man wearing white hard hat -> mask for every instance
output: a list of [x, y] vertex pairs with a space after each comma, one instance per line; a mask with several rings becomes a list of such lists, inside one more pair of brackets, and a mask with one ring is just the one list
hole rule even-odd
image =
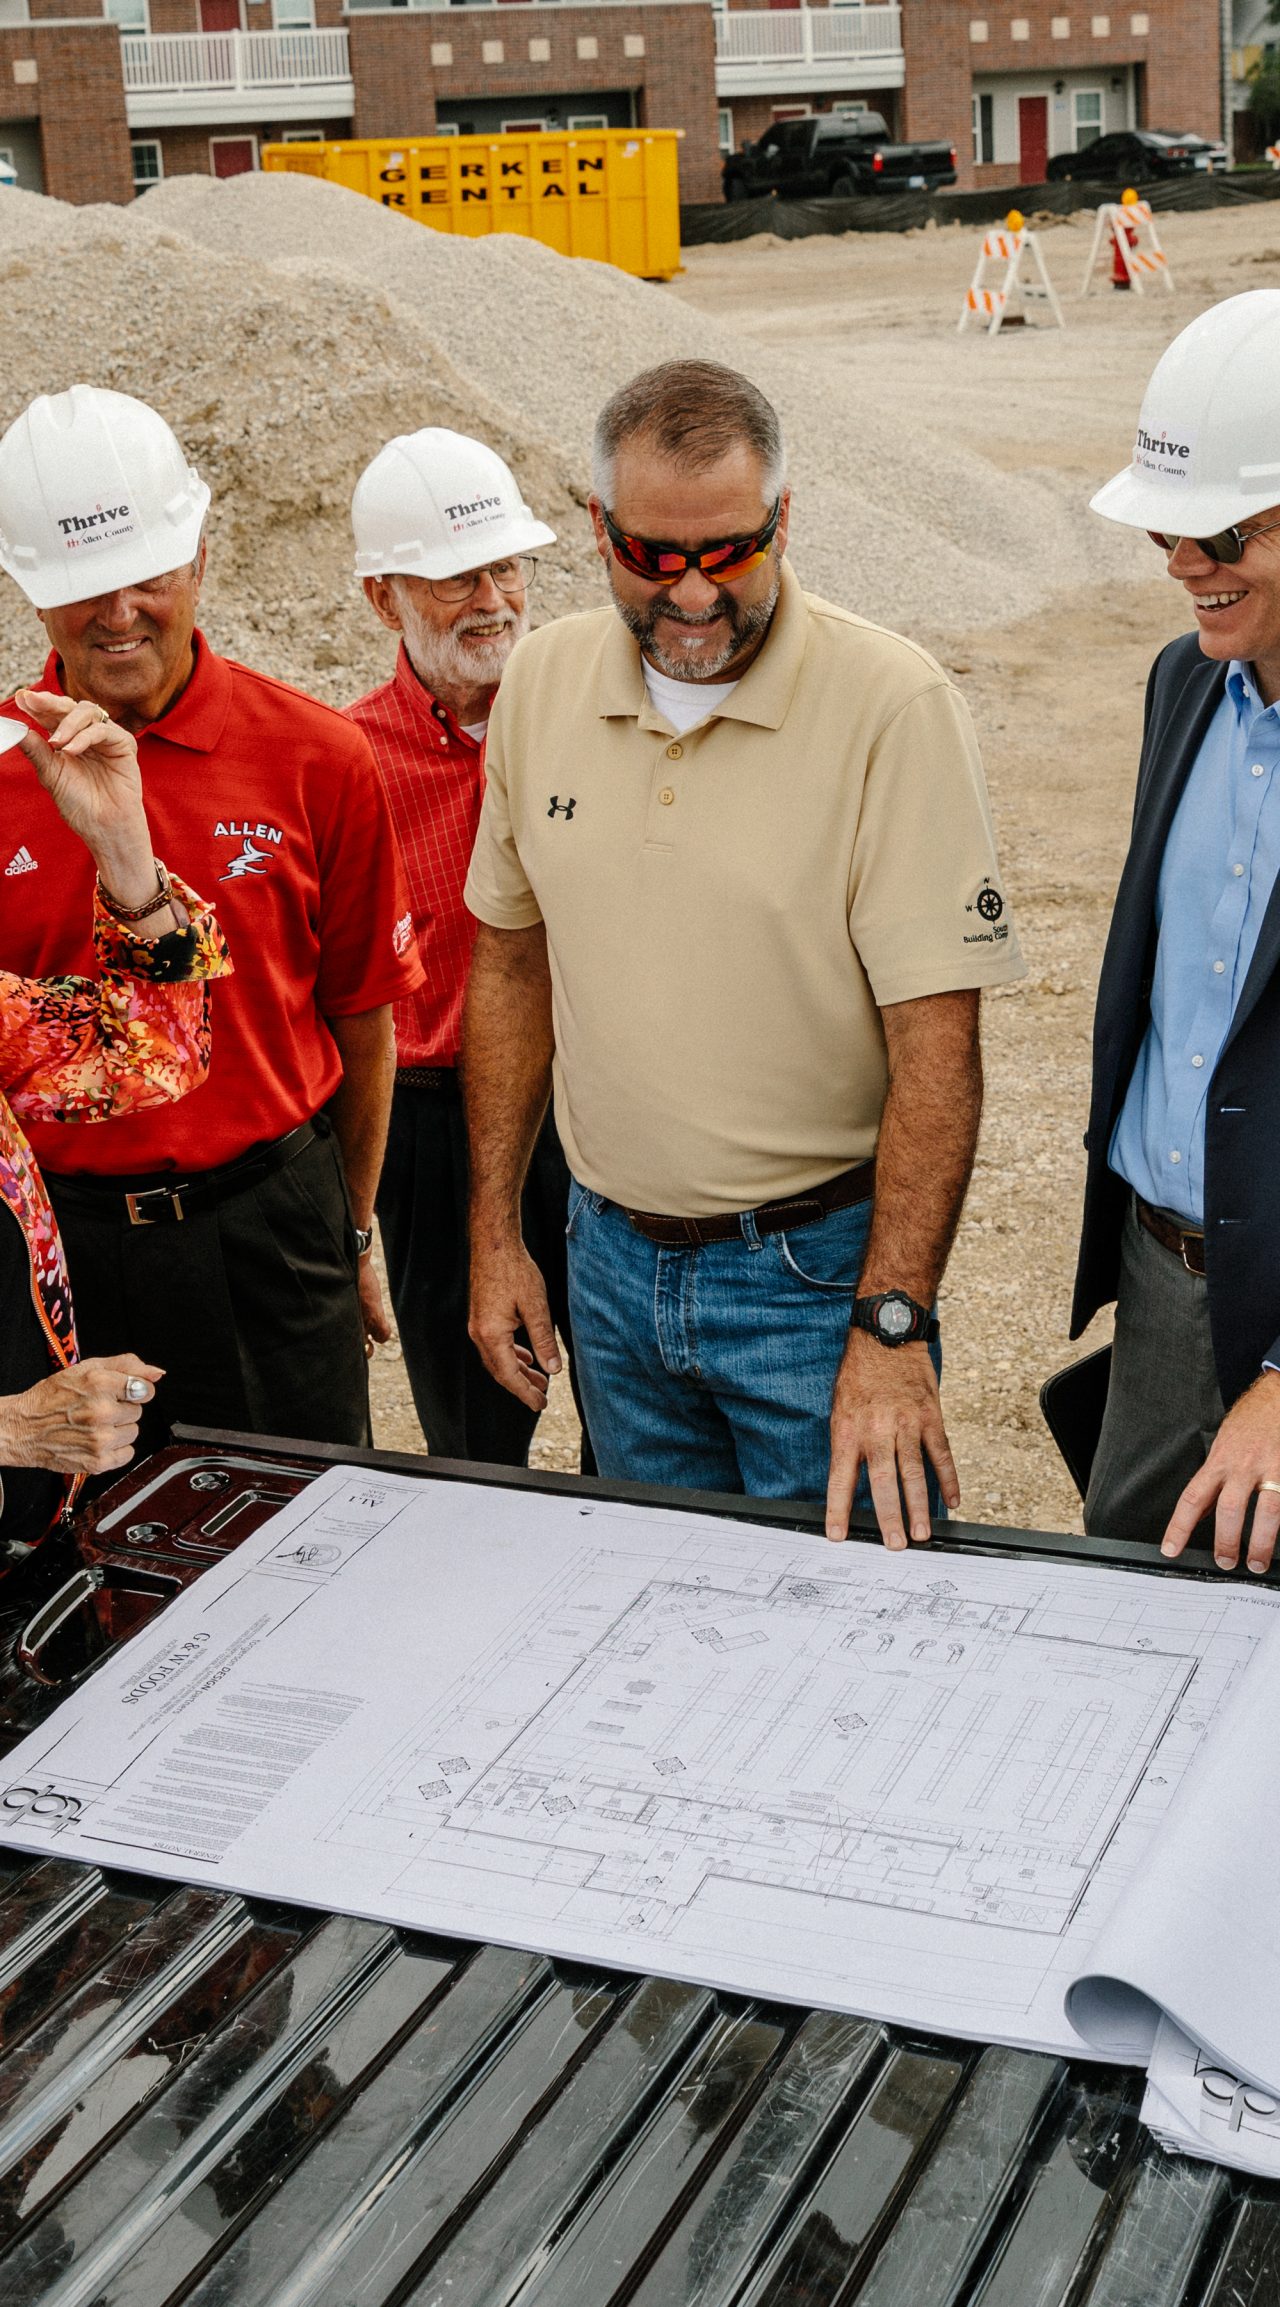
[[[0, 564], [31, 600], [51, 649], [36, 686], [93, 702], [136, 736], [149, 817], [163, 853], [181, 856], [216, 900], [235, 960], [208, 1082], [183, 1105], [110, 1121], [89, 1133], [31, 1129], [64, 1238], [86, 1350], [106, 1355], [127, 1344], [167, 1371], [155, 1405], [157, 1427], [166, 1419], [355, 1444], [368, 1440], [366, 1337], [388, 1334], [367, 1255], [393, 1069], [391, 1001], [418, 982], [408, 902], [385, 795], [366, 742], [340, 714], [217, 654], [196, 626], [210, 494], [160, 415], [130, 396], [81, 385], [34, 402], [0, 440]], [[17, 752], [0, 755], [6, 857], [0, 856], [0, 935], [7, 960], [29, 975], [82, 970], [89, 948], [74, 925], [88, 916], [91, 870]]]
[[1141, 408], [1132, 463], [1093, 498], [1095, 511], [1149, 533], [1197, 628], [1164, 649], [1150, 675], [1132, 835], [1103, 966], [1096, 1017], [1086, 1206], [1073, 1312], [1073, 1336], [1112, 1298], [1118, 1303], [1108, 1399], [1085, 1505], [1090, 1532], [1159, 1542], [1173, 1556], [1210, 1523], [1216, 1562], [1234, 1568], [1247, 1530], [1247, 1567], [1261, 1573], [1270, 1563], [1280, 1522], [1280, 465], [1280, 291], [1256, 291], [1221, 302], [1182, 331], [1156, 367]]
[[[374, 613], [400, 641], [393, 677], [347, 709], [378, 758], [403, 849], [424, 982], [395, 1006], [398, 1071], [377, 1206], [392, 1297], [414, 1401], [429, 1448], [434, 1454], [504, 1464], [525, 1464], [538, 1415], [490, 1376], [468, 1336], [467, 1151], [458, 1071], [463, 1003], [476, 926], [462, 899], [483, 793], [483, 749], [491, 707], [511, 650], [529, 625], [527, 598], [538, 548], [554, 542], [554, 532], [532, 514], [509, 467], [487, 445], [445, 429], [429, 428], [390, 441], [361, 476], [352, 502], [357, 572]], [[549, 1116], [534, 1146], [523, 1196], [524, 1229], [548, 1278], [553, 1317], [567, 1341], [569, 1328], [565, 1236], [570, 1178]]]

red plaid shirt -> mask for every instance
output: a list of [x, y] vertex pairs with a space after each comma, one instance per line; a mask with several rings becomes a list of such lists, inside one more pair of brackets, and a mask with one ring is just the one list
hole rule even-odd
[[418, 681], [402, 644], [392, 679], [345, 709], [368, 739], [380, 768], [403, 854], [424, 981], [418, 991], [394, 1002], [398, 1065], [453, 1067], [459, 1056], [463, 1002], [476, 926], [462, 899], [484, 791], [483, 749]]

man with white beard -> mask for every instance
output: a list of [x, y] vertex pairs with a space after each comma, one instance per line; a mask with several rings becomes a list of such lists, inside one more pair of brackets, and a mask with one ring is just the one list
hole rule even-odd
[[[398, 1070], [377, 1205], [394, 1307], [417, 1413], [432, 1454], [504, 1464], [525, 1463], [538, 1414], [490, 1378], [468, 1336], [467, 1158], [458, 1070], [463, 1002], [475, 929], [462, 895], [484, 790], [483, 749], [489, 713], [510, 652], [528, 626], [527, 591], [537, 569], [531, 554], [555, 535], [531, 513], [511, 472], [488, 446], [446, 430], [431, 428], [391, 440], [362, 475], [352, 501], [357, 573], [376, 616], [401, 639], [393, 678], [347, 708], [378, 759], [405, 859], [424, 980], [417, 993], [395, 1005]], [[564, 1237], [569, 1173], [549, 1118], [534, 1148], [524, 1192], [524, 1226], [537, 1238], [551, 1285], [552, 1315], [569, 1343]]]

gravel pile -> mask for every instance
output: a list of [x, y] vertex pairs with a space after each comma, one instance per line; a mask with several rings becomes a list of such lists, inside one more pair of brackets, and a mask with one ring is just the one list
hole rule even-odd
[[[797, 359], [732, 332], [654, 287], [512, 236], [454, 240], [313, 178], [252, 174], [223, 183], [200, 177], [170, 179], [129, 209], [80, 209], [16, 191], [0, 202], [0, 273], [6, 318], [0, 420], [6, 425], [34, 393], [84, 379], [143, 395], [163, 410], [215, 492], [207, 626], [219, 644], [336, 701], [355, 693], [386, 666], [388, 648], [351, 582], [348, 501], [358, 471], [392, 433], [434, 423], [483, 434], [518, 470], [528, 497], [562, 538], [540, 573], [539, 616], [603, 597], [585, 514], [590, 427], [602, 399], [640, 366], [694, 353], [745, 369], [781, 408], [797, 498], [792, 552], [806, 584], [862, 612], [935, 640], [1041, 606], [1049, 587], [1084, 583], [1110, 549], [1056, 476], [974, 457], [901, 410], [868, 406], [854, 365]], [[34, 665], [30, 616], [8, 584], [0, 588], [7, 679]]]

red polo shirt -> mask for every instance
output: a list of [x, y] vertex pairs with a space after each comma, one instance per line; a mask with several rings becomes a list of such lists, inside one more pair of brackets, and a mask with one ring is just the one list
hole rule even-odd
[[[341, 714], [286, 686], [216, 655], [198, 633], [193, 678], [169, 712], [137, 739], [148, 815], [157, 854], [215, 907], [233, 953], [236, 973], [214, 992], [212, 1065], [206, 1085], [175, 1104], [91, 1127], [33, 1124], [28, 1132], [39, 1162], [54, 1172], [117, 1175], [200, 1171], [221, 1165], [311, 1117], [338, 1086], [343, 1068], [324, 1019], [362, 1013], [390, 1002], [419, 983], [408, 899], [387, 803], [368, 745]], [[0, 954], [6, 967], [32, 975], [92, 971], [92, 863], [84, 846], [66, 827], [19, 749], [0, 754]], [[39, 685], [62, 689], [57, 656], [50, 656]]]
[[462, 1011], [476, 925], [462, 898], [484, 790], [483, 748], [420, 683], [401, 644], [393, 679], [345, 709], [368, 737], [381, 771], [403, 853], [423, 974], [419, 990], [395, 1005], [398, 1064], [448, 1067], [456, 1064], [460, 1048]]

